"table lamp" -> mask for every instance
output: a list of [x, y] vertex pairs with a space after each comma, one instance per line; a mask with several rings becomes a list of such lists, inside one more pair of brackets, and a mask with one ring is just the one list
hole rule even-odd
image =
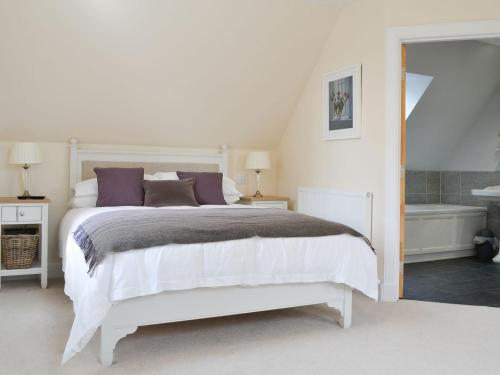
[[248, 153], [245, 166], [247, 170], [248, 169], [255, 170], [256, 174], [256, 193], [252, 196], [259, 198], [263, 197], [260, 191], [261, 189], [260, 182], [261, 184], [261, 174], [262, 170], [269, 169], [271, 168], [271, 164], [270, 157], [269, 153], [265, 151], [253, 151]]
[[30, 143], [24, 142], [22, 143], [15, 143], [12, 148], [10, 152], [9, 163], [16, 165], [21, 165], [24, 171], [23, 172], [24, 192], [22, 196], [18, 196], [19, 199], [40, 199], [44, 197], [39, 197], [31, 196], [29, 192], [28, 170], [32, 164], [40, 164], [42, 161], [41, 157], [41, 153], [39, 147], [36, 143]]

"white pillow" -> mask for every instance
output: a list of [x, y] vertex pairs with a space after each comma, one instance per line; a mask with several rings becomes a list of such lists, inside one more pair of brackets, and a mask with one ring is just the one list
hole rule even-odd
[[76, 183], [76, 184], [74, 188], [74, 195], [75, 197], [86, 196], [93, 196], [93, 195], [97, 196], [98, 192], [98, 186], [96, 177], [91, 179], [86, 180]]
[[71, 208], [95, 207], [96, 207], [97, 197], [97, 195], [87, 195], [89, 196], [84, 196], [76, 197], [76, 196], [70, 199], [68, 206]]
[[158, 172], [154, 174], [155, 179], [160, 180], [179, 180], [178, 176], [176, 172]]
[[144, 180], [160, 180], [160, 178], [159, 178], [155, 175], [145, 174], [144, 176]]
[[[97, 178], [91, 178], [93, 179], [88, 179], [77, 183], [74, 188], [74, 197], [98, 196], [98, 187]], [[145, 173], [144, 178], [146, 180], [158, 180], [159, 178]]]
[[223, 191], [224, 195], [234, 195], [243, 196], [236, 188], [236, 184], [233, 180], [228, 177], [223, 176], [223, 181], [222, 183], [223, 187]]
[[224, 200], [225, 200], [227, 204], [233, 204], [240, 200], [240, 198], [242, 195], [243, 194], [228, 195], [224, 194]]
[[236, 184], [233, 180], [228, 177], [223, 176], [223, 192], [224, 198], [227, 204], [233, 204], [237, 202], [243, 195], [243, 194], [236, 189]]

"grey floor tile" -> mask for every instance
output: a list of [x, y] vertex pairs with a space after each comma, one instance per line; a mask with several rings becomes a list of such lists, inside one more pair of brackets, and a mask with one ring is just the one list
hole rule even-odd
[[[445, 292], [437, 286], [428, 284], [418, 285], [414, 287], [408, 287], [408, 286], [404, 289], [405, 293], [405, 298], [409, 299], [416, 298], [425, 298], [436, 297], [440, 295]], [[447, 293], [450, 294], [452, 293]]]
[[472, 257], [429, 262], [413, 263], [405, 265], [405, 277], [404, 298], [409, 299], [437, 302], [500, 307], [500, 264], [492, 263], [483, 263]]
[[483, 279], [474, 279], [476, 280], [462, 281], [450, 282], [444, 285], [440, 285], [440, 289], [442, 288], [443, 293], [455, 295], [460, 294], [467, 294], [485, 291], [489, 286], [488, 282]]
[[498, 305], [500, 302], [500, 295], [493, 294], [486, 291], [477, 291], [470, 293], [460, 294], [449, 296], [443, 296], [442, 301], [448, 303], [452, 303], [468, 305], [487, 306], [494, 305]]
[[[485, 289], [485, 291], [490, 292], [488, 293], [496, 294], [500, 295], [500, 285], [496, 285], [491, 289]], [[493, 286], [492, 284], [491, 286]]]
[[441, 277], [450, 283], [459, 282], [471, 282], [479, 280], [483, 280], [489, 276], [486, 275], [477, 270], [471, 270], [447, 271], [441, 273]]

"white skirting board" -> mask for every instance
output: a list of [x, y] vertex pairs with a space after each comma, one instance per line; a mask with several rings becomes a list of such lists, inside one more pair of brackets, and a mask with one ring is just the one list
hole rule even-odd
[[417, 254], [405, 257], [405, 264], [421, 262], [440, 260], [458, 258], [464, 257], [468, 257], [476, 255], [476, 249], [466, 249], [464, 250], [456, 250], [450, 251], [429, 253], [423, 254]]

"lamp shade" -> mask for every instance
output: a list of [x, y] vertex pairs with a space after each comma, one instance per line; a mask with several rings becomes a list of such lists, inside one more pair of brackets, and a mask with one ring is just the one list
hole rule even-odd
[[269, 169], [271, 168], [271, 164], [270, 157], [269, 153], [265, 151], [253, 151], [248, 153], [246, 160], [246, 164], [245, 165], [246, 169], [258, 170]]
[[42, 162], [41, 153], [39, 147], [36, 143], [28, 143], [24, 142], [14, 144], [10, 152], [9, 162], [10, 164], [23, 165], [28, 164], [26, 165], [38, 164]]

